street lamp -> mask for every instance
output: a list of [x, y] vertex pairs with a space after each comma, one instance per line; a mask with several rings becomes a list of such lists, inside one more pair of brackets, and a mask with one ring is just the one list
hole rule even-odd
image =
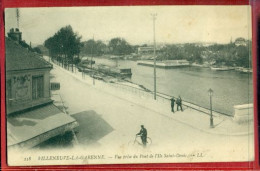
[[210, 98], [210, 127], [213, 128], [214, 128], [213, 120], [212, 109], [212, 102], [213, 90], [210, 88], [208, 91]]
[[156, 100], [156, 46], [155, 31], [155, 22], [157, 14], [151, 14], [153, 18], [153, 30], [154, 44], [154, 100]]
[[94, 33], [93, 36], [93, 41], [91, 51], [91, 59], [90, 63], [91, 65], [91, 69], [93, 81], [93, 85], [95, 85], [94, 71], [92, 66], [93, 56], [93, 48], [95, 43], [94, 38]]

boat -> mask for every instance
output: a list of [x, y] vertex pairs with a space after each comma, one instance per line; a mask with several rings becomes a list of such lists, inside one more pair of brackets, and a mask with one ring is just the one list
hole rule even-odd
[[252, 73], [252, 69], [248, 68], [243, 68], [241, 72], [246, 73]]
[[234, 68], [232, 67], [227, 67], [223, 66], [221, 67], [216, 67], [212, 66], [211, 68], [210, 66], [211, 70], [218, 71], [223, 71], [234, 70]]
[[244, 73], [252, 73], [252, 69], [251, 68], [237, 67], [236, 70], [237, 71]]
[[92, 65], [86, 64], [88, 65], [80, 64], [78, 66], [78, 70], [81, 72], [89, 73], [93, 72], [102, 73], [102, 74], [111, 76], [116, 77], [131, 77], [132, 75], [131, 68], [125, 68], [113, 67], [101, 64], [97, 64], [90, 66]]
[[109, 59], [113, 60], [124, 59], [124, 56], [110, 56]]
[[[167, 60], [163, 61], [156, 61], [156, 67], [159, 68], [163, 68], [167, 69], [172, 68], [182, 67], [186, 67], [190, 66], [190, 63], [186, 60]], [[151, 66], [153, 67], [154, 65], [154, 61], [152, 60], [143, 60], [141, 61], [137, 61], [137, 63], [138, 65]]]
[[133, 76], [132, 75], [131, 68], [125, 68], [113, 67], [101, 64], [97, 65], [94, 68], [94, 70], [101, 72], [107, 75], [114, 76], [129, 77]]

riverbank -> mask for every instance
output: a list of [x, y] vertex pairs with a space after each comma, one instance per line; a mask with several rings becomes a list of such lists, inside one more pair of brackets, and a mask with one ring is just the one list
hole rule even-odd
[[[136, 87], [136, 89], [129, 89], [129, 85], [133, 85], [131, 84], [107, 83], [100, 80], [96, 80], [94, 84], [92, 78], [88, 76], [83, 77], [77, 72], [71, 72], [60, 67], [54, 64], [56, 72], [60, 72], [59, 76], [60, 75], [64, 75], [62, 73], [69, 75], [91, 87], [99, 91], [101, 96], [96, 96], [95, 99], [99, 99], [103, 97], [100, 93], [110, 94], [115, 97], [117, 97], [123, 100], [127, 103], [130, 102], [135, 104], [146, 110], [149, 110], [155, 112], [159, 115], [170, 118], [180, 123], [188, 126], [191, 128], [197, 129], [206, 133], [212, 134], [223, 135], [230, 135], [237, 136], [244, 135], [253, 134], [253, 122], [248, 122], [243, 124], [239, 124], [234, 121], [232, 117], [227, 116], [217, 113], [213, 113], [215, 127], [212, 130], [209, 125], [209, 115], [201, 111], [200, 111], [188, 106], [185, 101], [183, 104], [184, 112], [179, 111], [172, 113], [170, 109], [170, 102], [166, 95], [165, 98], [158, 98], [161, 96], [158, 96], [157, 100], [153, 100], [153, 94], [144, 92]], [[126, 87], [121, 85], [127, 84], [127, 89]], [[75, 111], [70, 111], [70, 113], [75, 113]], [[134, 111], [138, 113], [141, 111]]]
[[[190, 67], [209, 68], [213, 68], [212, 70], [217, 71], [224, 71], [220, 69], [223, 68], [229, 68], [224, 70], [226, 71], [229, 70], [233, 70], [242, 73], [252, 73], [252, 68], [238, 67], [232, 67], [223, 65], [222, 67], [217, 67], [208, 63], [199, 64], [197, 63], [191, 63], [191, 65], [188, 61], [184, 60], [167, 60], [161, 61], [157, 60], [156, 63], [157, 68], [172, 69], [179, 67]], [[105, 56], [93, 57], [92, 58], [93, 60], [97, 59], [97, 60], [101, 59], [115, 61], [121, 61], [119, 60], [128, 61], [133, 61], [137, 62], [138, 65], [148, 66], [153, 67], [154, 63], [152, 59], [148, 58], [151, 60], [146, 60], [141, 58], [143, 57], [135, 58], [121, 58], [123, 57], [115, 58], [111, 58], [111, 55], [103, 55]], [[82, 57], [82, 60], [86, 60], [86, 59], [90, 60], [91, 58], [91, 56]], [[220, 68], [219, 70], [214, 68]]]
[[[213, 101], [213, 110], [232, 116], [234, 111], [233, 106], [251, 103], [253, 102], [252, 78], [252, 74], [246, 74], [238, 72], [234, 70], [228, 71], [213, 71], [209, 68], [197, 67], [186, 67], [184, 68], [166, 69], [157, 68], [157, 93], [163, 94], [165, 95], [178, 97], [180, 95], [184, 101], [187, 101], [192, 104], [198, 104], [204, 108], [209, 108], [209, 97], [207, 92], [210, 88], [214, 90]], [[100, 75], [96, 74], [90, 76], [96, 79], [103, 80], [106, 82], [117, 83], [127, 82], [131, 84], [135, 84], [134, 88], [137, 84], [137, 87], [148, 91], [153, 92], [154, 88], [154, 84], [153, 67], [150, 67], [139, 65], [135, 61], [123, 60], [112, 60], [100, 58], [95, 58], [96, 64], [103, 64], [112, 67], [131, 68], [132, 72], [132, 77], [121, 80], [107, 76], [104, 74]], [[123, 87], [127, 89], [133, 89], [133, 88], [125, 86]]]
[[[94, 76], [93, 73], [89, 72], [84, 72], [83, 70], [79, 70], [82, 74], [82, 78], [86, 79], [86, 75], [91, 78], [93, 79], [93, 85], [95, 81], [96, 80], [103, 81], [107, 83], [113, 83], [115, 86], [128, 91], [132, 93], [136, 93], [137, 92], [140, 94], [146, 94], [152, 98], [154, 98], [154, 96], [153, 91], [148, 89], [142, 85], [136, 84], [128, 80], [120, 78], [121, 77], [114, 77], [107, 75], [103, 73], [98, 74], [96, 72]], [[188, 107], [208, 115], [210, 113], [210, 109], [208, 108], [203, 107], [200, 105], [194, 104], [194, 103], [183, 100], [183, 106], [184, 106]], [[157, 93], [157, 100], [170, 102], [170, 99], [174, 97], [176, 100], [177, 96], [172, 96], [158, 92]], [[233, 114], [229, 114], [213, 110], [213, 114], [216, 115], [221, 115], [230, 117]], [[78, 71], [74, 71], [77, 72], [79, 72]]]

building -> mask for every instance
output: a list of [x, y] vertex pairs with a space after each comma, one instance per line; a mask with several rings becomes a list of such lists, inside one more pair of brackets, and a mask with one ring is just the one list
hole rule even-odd
[[[148, 46], [146, 47], [138, 47], [138, 54], [152, 54], [154, 51], [154, 47], [152, 46]], [[157, 47], [156, 50], [156, 52], [158, 52], [162, 49]]]
[[247, 41], [243, 38], [239, 37], [241, 38], [237, 38], [234, 43], [235, 43], [236, 46], [247, 46]]
[[71, 131], [77, 126], [76, 120], [58, 109], [53, 103], [51, 99], [50, 86], [50, 70], [52, 69], [52, 65], [36, 54], [23, 47], [18, 43], [21, 42], [21, 32], [11, 30], [5, 40], [6, 48], [6, 106], [7, 128], [7, 144], [8, 148], [21, 147], [25, 149], [33, 147], [55, 136], [63, 134], [66, 132]]
[[11, 28], [9, 34], [8, 32], [8, 37], [9, 37], [13, 40], [19, 42], [22, 40], [22, 34], [17, 27], [15, 30], [13, 27], [12, 30]]

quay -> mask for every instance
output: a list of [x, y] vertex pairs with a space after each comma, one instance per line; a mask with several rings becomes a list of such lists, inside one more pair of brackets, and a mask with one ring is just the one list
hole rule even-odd
[[[188, 102], [183, 100], [183, 105], [184, 111], [175, 113], [174, 116], [170, 110], [170, 96], [165, 94], [159, 93], [157, 95], [157, 100], [153, 100], [153, 92], [148, 92], [139, 87], [138, 88], [130, 85], [125, 85], [122, 83], [112, 83], [104, 82], [100, 80], [96, 80], [94, 85], [92, 84], [93, 80], [92, 80], [91, 76], [86, 76], [82, 79], [82, 74], [79, 72], [74, 73], [64, 69], [56, 65], [55, 69], [56, 73], [58, 71], [62, 73], [64, 72], [82, 82], [88, 87], [92, 86], [91, 91], [98, 91], [100, 95], [95, 94], [96, 99], [102, 99], [107, 93], [114, 98], [115, 97], [119, 98], [126, 101], [126, 102], [133, 103], [138, 106], [145, 108], [145, 110], [152, 111], [162, 116], [168, 117], [172, 117], [178, 122], [200, 130], [206, 132], [214, 134], [233, 135], [243, 135], [252, 134], [253, 130], [251, 129], [253, 128], [251, 120], [243, 123], [245, 124], [240, 124], [241, 120], [237, 121], [238, 120], [234, 118], [235, 114], [235, 107], [233, 115], [219, 112], [213, 110], [214, 123], [218, 126], [213, 129], [209, 129], [209, 117], [210, 109]], [[116, 111], [119, 110], [118, 106], [122, 103], [118, 103], [117, 105]], [[253, 110], [249, 113], [249, 116], [253, 115]], [[98, 105], [97, 101], [94, 100], [96, 105]], [[80, 100], [75, 100], [78, 102]], [[74, 113], [78, 111], [73, 111]], [[66, 100], [70, 101], [69, 99]], [[251, 107], [251, 105], [248, 106]]]

